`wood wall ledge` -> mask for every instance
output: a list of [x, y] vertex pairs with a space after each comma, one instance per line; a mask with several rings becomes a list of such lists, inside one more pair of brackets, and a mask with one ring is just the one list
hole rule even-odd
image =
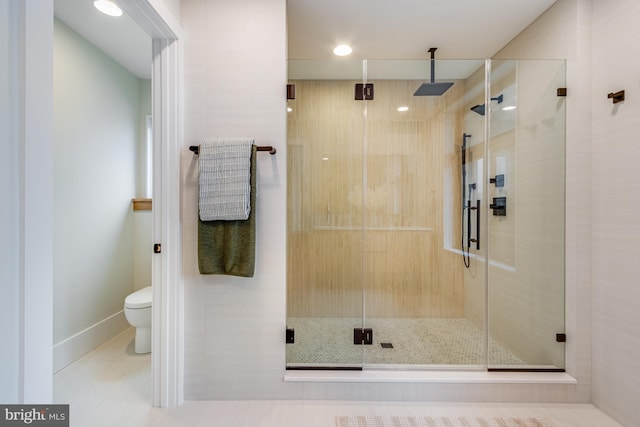
[[132, 198], [133, 210], [136, 211], [144, 210], [151, 211], [152, 209], [152, 199], [140, 198], [134, 198], [133, 200]]

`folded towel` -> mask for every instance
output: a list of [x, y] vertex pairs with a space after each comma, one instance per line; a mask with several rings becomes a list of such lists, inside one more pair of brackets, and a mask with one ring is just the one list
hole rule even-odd
[[252, 149], [253, 139], [247, 138], [233, 137], [229, 138], [204, 138], [199, 147], [199, 218], [204, 221], [221, 220], [246, 220], [249, 216], [250, 208], [250, 160]]
[[253, 277], [254, 273], [255, 259], [256, 192], [256, 146], [252, 149], [250, 173], [250, 201], [252, 208], [248, 220], [222, 221], [198, 221], [198, 264], [200, 274], [220, 274], [247, 277]]

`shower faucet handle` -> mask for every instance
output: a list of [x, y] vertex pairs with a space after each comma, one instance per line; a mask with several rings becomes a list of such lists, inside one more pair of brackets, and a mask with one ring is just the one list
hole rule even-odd
[[493, 215], [496, 216], [506, 216], [506, 203], [507, 205], [506, 197], [495, 197], [497, 198], [493, 198], [493, 203], [489, 205], [489, 208], [493, 210]]
[[504, 174], [499, 174], [494, 177], [495, 178], [490, 178], [490, 181], [488, 181], [492, 184], [495, 184], [496, 187], [504, 187]]

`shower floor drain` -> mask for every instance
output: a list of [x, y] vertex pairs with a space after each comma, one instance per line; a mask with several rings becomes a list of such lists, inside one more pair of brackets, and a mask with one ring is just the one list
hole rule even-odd
[[393, 348], [393, 347], [392, 343], [381, 343], [381, 347], [384, 348]]

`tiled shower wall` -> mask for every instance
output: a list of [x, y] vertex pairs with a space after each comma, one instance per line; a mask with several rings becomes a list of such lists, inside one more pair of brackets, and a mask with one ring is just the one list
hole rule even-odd
[[559, 0], [556, 4], [494, 56], [498, 59], [535, 59], [564, 58], [567, 62], [567, 79], [568, 95], [566, 99], [566, 182], [565, 267], [566, 331], [568, 339], [566, 346], [566, 370], [579, 380], [575, 396], [580, 400], [590, 401], [591, 395], [591, 213], [591, 173], [591, 129], [591, 0]]
[[[454, 242], [460, 242], [459, 223], [460, 200], [445, 189], [444, 176], [451, 175], [451, 188], [460, 188], [460, 153], [455, 147], [461, 133], [464, 81], [459, 81], [441, 97], [414, 97], [413, 93], [421, 82], [414, 80], [367, 80], [375, 84], [375, 99], [364, 103], [353, 99], [354, 80], [292, 80], [296, 87], [296, 99], [288, 116], [289, 168], [289, 217], [298, 219], [290, 224], [288, 239], [287, 316], [292, 317], [362, 317], [364, 309], [367, 318], [464, 317], [463, 265], [460, 256], [445, 245], [444, 222], [454, 223]], [[407, 112], [397, 112], [398, 102], [405, 102], [410, 106]], [[454, 207], [446, 214], [443, 201], [447, 200]], [[363, 291], [367, 301], [363, 307]], [[367, 192], [363, 198], [363, 186]]]

